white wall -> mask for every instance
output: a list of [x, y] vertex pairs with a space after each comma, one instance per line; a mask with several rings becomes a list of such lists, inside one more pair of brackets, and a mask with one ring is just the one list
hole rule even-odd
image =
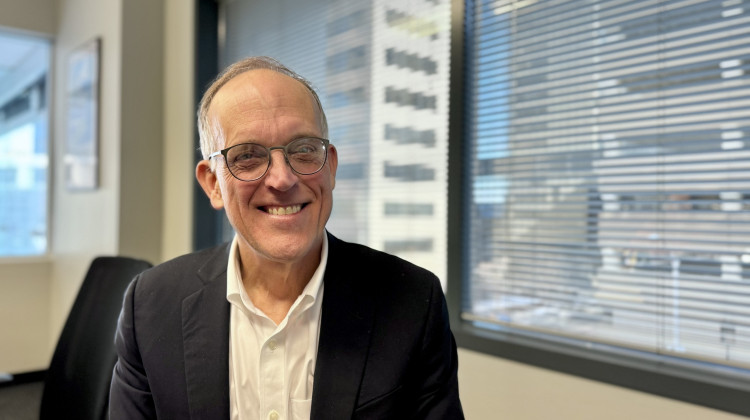
[[17, 30], [47, 35], [54, 36], [56, 32], [58, 12], [57, 12], [58, 0], [0, 0], [0, 26]]
[[459, 348], [459, 384], [461, 397], [467, 419], [560, 420], [669, 420], [673, 419], [688, 420], [739, 420], [745, 417], [614, 386], [518, 363]]
[[12, 263], [6, 262], [0, 263], [0, 338], [0, 372], [21, 372], [37, 370], [46, 365], [51, 355], [48, 344], [50, 335], [49, 320], [50, 313], [49, 306], [50, 264], [45, 261], [36, 260], [24, 262], [18, 261]]
[[194, 95], [194, 44], [195, 34], [193, 1], [179, 0], [165, 0], [165, 53], [164, 72], [164, 149], [162, 177], [164, 181], [162, 215], [162, 259], [166, 260], [188, 252], [192, 249], [193, 202], [194, 156], [195, 110]]
[[101, 39], [100, 114], [99, 144], [100, 168], [99, 187], [92, 191], [70, 191], [64, 186], [63, 165], [54, 165], [52, 240], [52, 272], [50, 290], [50, 349], [54, 344], [90, 261], [97, 255], [126, 255], [158, 262], [161, 257], [161, 195], [162, 187], [161, 164], [162, 150], [163, 0], [60, 0], [56, 38], [54, 82], [54, 163], [61, 163], [66, 125], [65, 94], [68, 58], [73, 50], [95, 38]]
[[[112, 255], [118, 252], [119, 181], [120, 167], [119, 152], [121, 137], [121, 106], [120, 102], [121, 74], [122, 13], [120, 1], [72, 0], [61, 0], [59, 4], [59, 15], [55, 45], [55, 67], [52, 84], [54, 89], [53, 100], [53, 189], [51, 235], [52, 264], [50, 313], [50, 349], [53, 344], [79, 287], [89, 263], [97, 255]], [[73, 50], [97, 37], [101, 39], [99, 122], [99, 154], [100, 158], [99, 187], [92, 191], [70, 191], [65, 188], [62, 160], [66, 119], [65, 95], [67, 71], [67, 60]]]

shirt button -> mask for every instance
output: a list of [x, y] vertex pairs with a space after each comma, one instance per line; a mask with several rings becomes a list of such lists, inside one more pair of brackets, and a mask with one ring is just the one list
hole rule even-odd
[[[268, 348], [272, 351], [276, 350], [278, 346], [277, 342], [274, 340], [270, 340], [268, 343]], [[274, 411], [274, 412], [271, 413], [276, 413], [277, 415], [279, 414]], [[273, 419], [271, 420], [277, 420], [277, 418]]]
[[280, 416], [278, 412], [274, 410], [272, 410], [269, 414], [268, 419], [271, 420], [279, 420]]

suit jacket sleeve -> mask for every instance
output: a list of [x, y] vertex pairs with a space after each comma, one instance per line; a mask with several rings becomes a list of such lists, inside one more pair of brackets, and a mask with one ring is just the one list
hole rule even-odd
[[115, 347], [118, 355], [118, 359], [114, 369], [110, 393], [110, 420], [122, 420], [150, 419], [156, 418], [154, 403], [135, 338], [134, 323], [134, 296], [140, 275], [129, 286], [125, 294], [123, 306], [118, 322], [118, 326], [115, 338]]

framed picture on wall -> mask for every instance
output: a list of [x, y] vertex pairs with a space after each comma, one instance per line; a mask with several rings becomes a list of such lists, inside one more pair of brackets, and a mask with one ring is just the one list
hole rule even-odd
[[67, 62], [67, 80], [65, 93], [66, 109], [66, 127], [64, 143], [64, 154], [63, 158], [66, 187], [70, 190], [90, 190], [98, 188], [99, 177], [99, 89], [101, 40], [97, 38], [70, 52]]

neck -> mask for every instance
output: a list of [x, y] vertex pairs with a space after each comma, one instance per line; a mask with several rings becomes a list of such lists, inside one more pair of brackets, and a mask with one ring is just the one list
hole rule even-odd
[[320, 245], [316, 246], [302, 258], [294, 261], [278, 261], [269, 259], [251, 249], [247, 251], [241, 244], [239, 249], [240, 265], [240, 271], [244, 288], [254, 305], [263, 312], [277, 324], [283, 320], [290, 308], [309, 282], [319, 265], [322, 251], [322, 240]]

